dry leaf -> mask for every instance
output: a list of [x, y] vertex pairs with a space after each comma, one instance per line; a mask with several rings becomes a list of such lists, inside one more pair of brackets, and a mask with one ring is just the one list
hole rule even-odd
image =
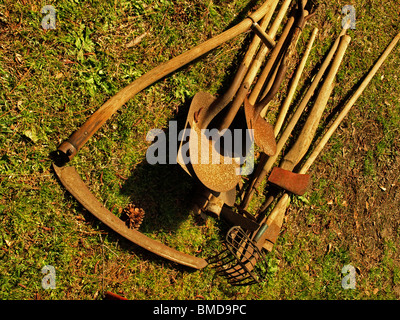
[[131, 41], [126, 45], [126, 48], [130, 48], [140, 43], [144, 37], [149, 33], [147, 32], [143, 33], [142, 35], [138, 36]]
[[39, 140], [39, 139], [36, 132], [35, 128], [30, 129], [32, 130], [26, 130], [23, 132], [24, 136], [31, 140], [33, 143], [37, 143]]
[[16, 62], [21, 63], [22, 63], [22, 55], [21, 55], [17, 53], [16, 52], [15, 57]]
[[12, 241], [5, 239], [5, 242], [8, 248], [10, 248], [12, 246], [13, 242], [14, 241]]

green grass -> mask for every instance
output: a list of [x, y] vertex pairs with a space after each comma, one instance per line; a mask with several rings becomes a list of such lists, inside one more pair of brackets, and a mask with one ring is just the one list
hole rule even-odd
[[[50, 153], [109, 98], [134, 80], [161, 63], [218, 34], [243, 19], [254, 3], [248, 0], [222, 1], [207, 0], [80, 2], [63, 0], [58, 2], [4, 1], [0, 6], [0, 220], [0, 299], [101, 299], [107, 290], [135, 299], [398, 299], [400, 290], [400, 260], [399, 193], [400, 147], [399, 143], [400, 105], [398, 88], [399, 48], [394, 50], [312, 168], [312, 186], [302, 198], [293, 196], [281, 234], [272, 252], [266, 255], [269, 263], [265, 283], [249, 287], [231, 287], [209, 267], [197, 272], [174, 264], [132, 244], [111, 231], [77, 203], [59, 183], [51, 167]], [[246, 49], [251, 34], [245, 34], [233, 40], [139, 93], [111, 118], [86, 144], [72, 162], [93, 193], [117, 216], [128, 203], [133, 202], [146, 210], [146, 216], [140, 231], [184, 252], [206, 258], [218, 252], [228, 227], [224, 222], [210, 217], [205, 221], [192, 214], [190, 205], [195, 183], [178, 165], [147, 165], [144, 159], [149, 144], [145, 139], [147, 132], [155, 128], [168, 130], [168, 122], [175, 119], [183, 126], [191, 99], [199, 90], [221, 95], [229, 84]], [[335, 108], [368, 70], [397, 32], [393, 27], [399, 24], [398, 7], [377, 1], [354, 1], [357, 12], [357, 30], [349, 30], [352, 40], [340, 71], [328, 110], [333, 115]], [[307, 84], [341, 28], [341, 3], [321, 0], [316, 16], [299, 41], [299, 49], [304, 48], [313, 26], [318, 26], [320, 31], [301, 85]], [[53, 4], [57, 11], [57, 26], [55, 30], [42, 31], [40, 8], [46, 4]], [[352, 264], [358, 269], [356, 290], [343, 290], [341, 269], [346, 264]], [[41, 268], [50, 264], [56, 268], [56, 289], [43, 290]], [[262, 192], [252, 200], [249, 210], [254, 213], [265, 197]]]

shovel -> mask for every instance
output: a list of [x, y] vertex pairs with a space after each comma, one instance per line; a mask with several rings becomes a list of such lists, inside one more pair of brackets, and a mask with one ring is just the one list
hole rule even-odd
[[[262, 39], [266, 47], [270, 48], [275, 44], [273, 40], [275, 30], [269, 35], [263, 33], [271, 18], [278, 1], [271, 2], [271, 9], [262, 20], [261, 26], [253, 25], [253, 29], [258, 37], [254, 38], [236, 75], [228, 91], [220, 98], [216, 99], [212, 95], [205, 92], [200, 92], [195, 95], [192, 101], [185, 126], [185, 131], [189, 128], [189, 146], [184, 147], [184, 141], [182, 141], [178, 154], [178, 162], [191, 176], [195, 175], [204, 186], [213, 191], [218, 192], [226, 192], [235, 188], [241, 178], [239, 164], [235, 159], [231, 157], [233, 149], [228, 151], [226, 156], [219, 150], [217, 150], [216, 145], [221, 142], [221, 135], [216, 134], [216, 138], [209, 142], [209, 138], [202, 133], [207, 129], [210, 123], [216, 116], [220, 112], [228, 105], [237, 91], [247, 72], [255, 54], [256, 50]], [[273, 27], [280, 24], [287, 10], [288, 5], [283, 5], [274, 22]], [[184, 161], [186, 152], [189, 152], [190, 160], [190, 164]], [[234, 199], [230, 198], [229, 204], [234, 204]], [[222, 128], [226, 128], [223, 121]], [[235, 101], [240, 97], [237, 95]], [[230, 191], [230, 195], [235, 194]]]
[[297, 40], [305, 24], [306, 18], [304, 7], [304, 1], [299, 0], [297, 13], [295, 18], [292, 17], [288, 24], [289, 25], [293, 23], [289, 34], [282, 44], [281, 49], [276, 57], [277, 61], [281, 60], [279, 67], [277, 70], [275, 79], [269, 91], [261, 101], [253, 106], [246, 98], [245, 103], [245, 109], [246, 119], [249, 129], [254, 129], [254, 141], [266, 155], [274, 155], [276, 152], [276, 145], [275, 150], [271, 150], [265, 142], [275, 138], [271, 125], [260, 115], [265, 106], [271, 101], [278, 91], [281, 84], [285, 76], [290, 58], [294, 53]]

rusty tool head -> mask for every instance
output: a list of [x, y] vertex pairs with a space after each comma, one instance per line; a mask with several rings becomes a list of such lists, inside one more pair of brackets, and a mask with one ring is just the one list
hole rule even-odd
[[[178, 163], [190, 174], [197, 177], [199, 181], [209, 189], [218, 192], [225, 192], [234, 189], [240, 179], [240, 175], [236, 173], [239, 166], [234, 159], [224, 155], [215, 147], [217, 141], [208, 139], [203, 130], [205, 129], [202, 115], [206, 115], [215, 105], [216, 98], [207, 92], [198, 92], [193, 99], [188, 114], [185, 130], [189, 130], [189, 142], [184, 146], [183, 140], [178, 153]], [[186, 152], [189, 152], [189, 159], [187, 157]], [[190, 164], [186, 162], [190, 160]]]
[[297, 195], [303, 195], [306, 191], [309, 185], [310, 181], [310, 174], [300, 174], [289, 171], [279, 167], [274, 167], [268, 179], [268, 182], [280, 187], [285, 190]]
[[257, 103], [253, 105], [245, 98], [245, 111], [247, 124], [249, 128], [254, 130], [254, 141], [261, 149], [265, 153], [270, 156], [274, 156], [277, 150], [273, 128], [261, 115], [261, 112], [264, 108], [274, 97], [278, 91], [285, 77], [289, 62], [295, 51], [295, 45], [306, 20], [306, 14], [304, 1], [299, 0], [295, 18], [292, 17], [293, 24], [287, 37], [282, 37], [276, 47], [277, 54], [272, 54], [274, 61], [273, 63], [274, 67], [270, 72], [271, 76], [276, 71], [276, 75], [273, 84], [264, 97]]

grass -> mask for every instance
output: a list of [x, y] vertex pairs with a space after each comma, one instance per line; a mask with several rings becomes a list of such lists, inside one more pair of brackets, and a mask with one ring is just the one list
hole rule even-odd
[[[0, 299], [101, 299], [107, 290], [135, 299], [400, 299], [400, 228], [398, 223], [400, 151], [399, 140], [400, 102], [397, 90], [399, 63], [396, 58], [400, 49], [394, 50], [311, 169], [313, 184], [303, 198], [293, 197], [282, 232], [274, 249], [267, 257], [269, 263], [265, 282], [251, 287], [231, 287], [209, 267], [199, 271], [194, 271], [160, 258], [130, 243], [111, 231], [80, 206], [58, 182], [51, 168], [50, 153], [111, 96], [149, 70], [241, 21], [255, 2], [246, 0], [226, 1], [181, 0], [92, 2], [61, 1], [37, 2], [23, 0], [3, 2], [0, 6], [0, 194]], [[228, 226], [223, 221], [209, 217], [205, 222], [191, 212], [191, 197], [195, 183], [176, 165], [147, 165], [144, 159], [149, 143], [144, 140], [149, 129], [159, 128], [168, 131], [169, 121], [176, 120], [183, 127], [192, 96], [199, 90], [221, 95], [226, 89], [248, 44], [248, 33], [233, 40], [139, 93], [111, 118], [82, 149], [72, 163], [95, 195], [118, 216], [130, 201], [145, 209], [146, 216], [140, 230], [144, 233], [182, 251], [202, 257], [208, 257], [219, 251]], [[369, 69], [396, 33], [399, 17], [398, 7], [376, 1], [357, 1], [352, 2], [356, 9], [357, 30], [349, 30], [352, 40], [344, 60], [328, 109], [330, 114]], [[302, 81], [303, 87], [309, 81], [340, 28], [342, 2], [321, 0], [316, 15], [299, 42], [299, 49], [304, 48], [313, 26], [318, 26], [320, 30]], [[55, 30], [42, 31], [40, 8], [52, 3], [57, 11], [57, 26]], [[341, 268], [350, 263], [357, 269], [355, 290], [343, 290]], [[56, 269], [56, 289], [43, 290], [41, 268], [50, 264]], [[254, 211], [265, 197], [261, 192], [252, 202], [250, 210]]]

